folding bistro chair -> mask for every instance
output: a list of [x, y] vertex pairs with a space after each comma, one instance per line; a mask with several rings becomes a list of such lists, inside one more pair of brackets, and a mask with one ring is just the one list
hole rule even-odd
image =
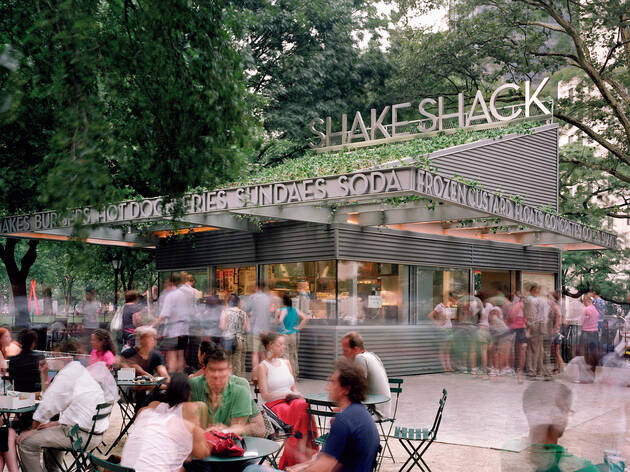
[[[92, 418], [92, 426], [90, 431], [82, 430], [78, 425], [74, 425], [69, 432], [69, 437], [71, 446], [68, 448], [48, 448], [49, 450], [63, 453], [72, 455], [72, 461], [68, 466], [64, 456], [60, 461], [53, 453], [53, 458], [58, 468], [63, 472], [70, 472], [74, 470], [85, 470], [87, 463], [85, 453], [94, 451], [104, 443], [102, 439], [96, 444], [92, 444], [93, 438], [98, 435], [96, 432], [96, 426], [98, 422], [107, 418], [111, 415], [114, 403], [112, 402], [108, 402], [97, 405], [96, 409], [96, 413]], [[89, 434], [85, 444], [79, 434], [80, 431]]]
[[294, 431], [292, 425], [286, 423], [281, 419], [268, 407], [264, 404], [262, 404], [262, 412], [274, 431], [272, 434], [267, 436], [268, 439], [278, 442], [282, 442], [282, 446], [273, 454], [267, 456], [267, 459], [272, 466], [277, 469], [277, 460], [284, 448], [288, 439], [292, 437], [299, 439], [302, 437], [302, 433], [298, 431]]
[[119, 465], [97, 457], [90, 453], [88, 453], [89, 462], [95, 472], [100, 469], [104, 471], [119, 472], [135, 472], [134, 468], [130, 468]]
[[439, 407], [431, 429], [423, 428], [413, 429], [415, 428], [407, 428], [395, 427], [393, 438], [394, 436], [399, 441], [409, 456], [398, 472], [402, 472], [409, 463], [412, 462], [408, 468], [407, 472], [411, 471], [415, 464], [422, 472], [430, 472], [431, 470], [424, 460], [423, 456], [432, 443], [435, 441], [442, 418], [443, 412], [447, 397], [447, 392], [444, 388], [442, 391], [443, 395], [439, 402]]
[[[332, 408], [330, 400], [322, 400], [306, 399], [307, 405], [307, 412], [313, 420], [309, 422], [309, 426], [311, 429], [311, 433], [314, 439], [314, 443], [318, 446], [322, 446], [325, 442], [329, 434], [328, 431], [329, 429], [330, 419], [334, 417], [336, 413]], [[315, 423], [317, 431], [312, 430]]]
[[389, 445], [389, 439], [396, 419], [399, 397], [402, 392], [402, 387], [403, 379], [397, 378], [388, 378], [393, 406], [393, 412], [390, 412], [390, 417], [383, 417], [375, 416], [375, 422], [380, 429], [383, 445], [378, 456], [378, 468], [379, 470], [385, 456], [395, 462], [394, 456]]

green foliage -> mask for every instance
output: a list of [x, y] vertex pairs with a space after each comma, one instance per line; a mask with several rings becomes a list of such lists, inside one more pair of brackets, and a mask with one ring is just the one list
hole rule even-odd
[[317, 154], [313, 151], [306, 151], [303, 156], [294, 158], [272, 167], [262, 168], [258, 166], [251, 166], [249, 174], [242, 176], [239, 180], [226, 184], [230, 186], [252, 185], [287, 180], [295, 180], [317, 176], [340, 174], [382, 165], [389, 163], [398, 164], [405, 159], [412, 159], [407, 165], [413, 165], [417, 161], [422, 166], [426, 165], [426, 156], [438, 150], [486, 139], [496, 139], [509, 134], [526, 132], [538, 124], [530, 122], [510, 127], [492, 129], [481, 131], [469, 131], [461, 129], [452, 134], [442, 134], [429, 138], [420, 138], [404, 142], [337, 152]]

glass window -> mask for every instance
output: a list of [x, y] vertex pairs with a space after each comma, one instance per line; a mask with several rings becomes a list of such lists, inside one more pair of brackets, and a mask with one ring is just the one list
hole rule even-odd
[[[451, 269], [412, 267], [411, 271], [410, 316], [412, 324], [427, 319], [434, 307], [440, 303], [448, 305], [449, 297], [449, 293], [453, 293], [457, 298], [469, 294], [469, 270], [465, 269]], [[454, 317], [455, 313], [451, 315]]]
[[545, 295], [550, 293], [555, 290], [555, 274], [550, 273], [522, 272], [522, 285], [523, 293], [525, 294], [532, 283], [536, 283], [541, 286], [541, 295]]
[[339, 320], [339, 324], [403, 324], [408, 322], [407, 311], [407, 289], [408, 283], [407, 266], [389, 263], [349, 261], [339, 261], [338, 271]]
[[336, 298], [335, 294], [336, 274], [336, 265], [334, 260], [323, 261], [301, 262], [273, 264], [263, 266], [263, 280], [276, 295], [280, 297], [287, 293], [293, 300], [293, 305], [303, 312], [310, 315], [311, 319], [317, 322], [317, 320], [334, 323], [336, 319]]
[[191, 270], [171, 271], [163, 271], [158, 273], [159, 281], [159, 286], [160, 290], [164, 290], [164, 284], [173, 274], [178, 273], [184, 273], [192, 275], [194, 279], [194, 288], [200, 291], [204, 297], [207, 295], [209, 290], [208, 271], [207, 269], [189, 269]]
[[250, 266], [236, 267], [218, 266], [215, 267], [214, 290], [214, 294], [222, 300], [226, 300], [229, 294], [234, 293], [240, 296], [254, 293], [256, 286], [256, 266]]

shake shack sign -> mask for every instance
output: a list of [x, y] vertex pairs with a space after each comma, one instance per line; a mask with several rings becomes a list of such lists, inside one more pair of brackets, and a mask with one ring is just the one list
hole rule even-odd
[[[555, 233], [601, 246], [615, 248], [616, 242], [615, 235], [576, 223], [547, 211], [514, 201], [508, 197], [495, 194], [437, 174], [413, 167], [393, 168], [284, 182], [235, 187], [186, 195], [183, 202], [184, 214], [188, 215], [222, 213], [233, 211], [247, 214], [247, 209], [298, 204], [309, 204], [321, 206], [333, 202], [341, 204], [361, 201], [366, 202], [395, 196], [416, 195], [435, 201], [448, 203], [473, 210], [477, 218], [480, 212], [489, 217], [497, 217], [530, 227]], [[150, 220], [158, 220], [168, 217], [172, 211], [170, 204], [164, 204], [159, 197], [137, 201], [128, 201], [110, 205], [101, 209], [89, 208], [75, 209], [63, 217], [54, 212], [45, 212], [28, 215], [7, 217], [0, 220], [0, 233], [6, 235], [50, 230], [70, 226], [79, 220], [83, 224], [107, 224], [112, 225]], [[331, 223], [335, 212], [331, 212]]]
[[[477, 91], [471, 104], [466, 107], [463, 93], [458, 94], [456, 108], [446, 111], [444, 97], [421, 99], [418, 103], [406, 102], [384, 107], [382, 110], [372, 109], [369, 115], [363, 116], [359, 110], [350, 119], [346, 113], [341, 115], [340, 128], [334, 129], [332, 117], [314, 119], [310, 124], [310, 129], [315, 138], [310, 146], [320, 152], [337, 150], [346, 147], [361, 147], [389, 142], [402, 141], [439, 132], [451, 132], [461, 128], [476, 128], [491, 127], [515, 120], [551, 115], [551, 111], [543, 102], [540, 95], [549, 79], [545, 77], [536, 88], [527, 80], [522, 86], [511, 83], [501, 85], [486, 99], [480, 90]], [[501, 108], [496, 104], [509, 91], [520, 93], [525, 99], [520, 103]], [[412, 120], [400, 118], [402, 115], [409, 116], [415, 113], [419, 119]]]

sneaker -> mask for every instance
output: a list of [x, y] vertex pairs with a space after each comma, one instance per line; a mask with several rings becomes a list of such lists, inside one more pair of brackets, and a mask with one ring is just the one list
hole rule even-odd
[[494, 368], [490, 368], [488, 374], [490, 376], [496, 376], [500, 375], [500, 371], [499, 370]]
[[515, 375], [515, 371], [511, 368], [506, 368], [501, 370], [501, 375], [511, 376]]
[[471, 370], [471, 375], [476, 376], [482, 375], [480, 374], [482, 373], [481, 370], [479, 368], [475, 368]]

